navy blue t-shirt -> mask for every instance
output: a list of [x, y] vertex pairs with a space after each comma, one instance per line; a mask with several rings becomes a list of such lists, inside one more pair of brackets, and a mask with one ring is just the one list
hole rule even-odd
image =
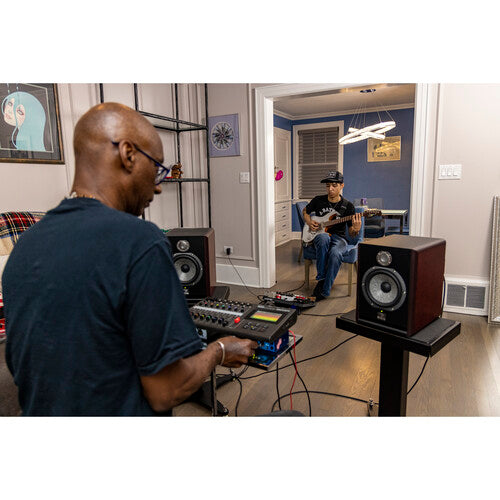
[[4, 271], [3, 284], [7, 336], [6, 357], [8, 366], [18, 387], [20, 404], [24, 415], [155, 415], [142, 392], [140, 375], [153, 375], [171, 363], [200, 351], [202, 345], [191, 317], [173, 264], [169, 241], [154, 224], [108, 207], [96, 200], [87, 198], [65, 199], [39, 222], [23, 233], [13, 250]]

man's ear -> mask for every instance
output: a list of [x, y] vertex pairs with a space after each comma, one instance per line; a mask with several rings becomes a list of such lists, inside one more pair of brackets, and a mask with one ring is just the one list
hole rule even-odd
[[136, 159], [137, 151], [133, 145], [129, 140], [123, 140], [119, 143], [118, 147], [121, 159], [123, 166], [128, 172], [132, 172]]

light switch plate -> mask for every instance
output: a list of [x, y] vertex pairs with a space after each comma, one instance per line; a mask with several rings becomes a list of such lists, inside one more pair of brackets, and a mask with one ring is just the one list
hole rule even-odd
[[439, 173], [438, 180], [457, 180], [462, 178], [462, 164], [453, 164], [451, 165], [439, 165]]

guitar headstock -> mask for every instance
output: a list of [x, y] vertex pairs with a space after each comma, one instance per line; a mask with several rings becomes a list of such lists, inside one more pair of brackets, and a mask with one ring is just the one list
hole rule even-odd
[[372, 209], [368, 209], [363, 212], [363, 216], [368, 217], [379, 216], [383, 215], [382, 214], [381, 210]]

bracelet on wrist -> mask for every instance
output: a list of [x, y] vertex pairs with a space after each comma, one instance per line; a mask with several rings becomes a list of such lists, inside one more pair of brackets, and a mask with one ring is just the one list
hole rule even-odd
[[225, 349], [224, 345], [221, 341], [217, 340], [216, 342], [220, 345], [222, 353], [221, 359], [218, 364], [221, 365], [223, 365], [225, 358]]

